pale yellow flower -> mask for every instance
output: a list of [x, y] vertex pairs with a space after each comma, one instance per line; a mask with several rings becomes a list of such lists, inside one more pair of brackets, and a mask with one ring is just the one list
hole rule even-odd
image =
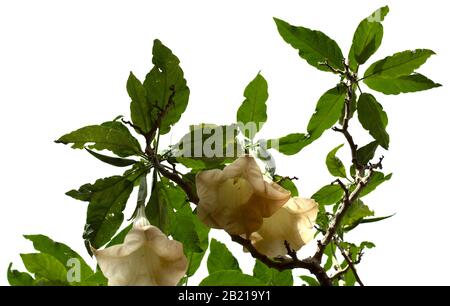
[[284, 189], [274, 182], [269, 182], [264, 179], [260, 169], [253, 157], [247, 156], [239, 158], [222, 170], [215, 169], [203, 171], [197, 174], [196, 180], [197, 192], [199, 198], [198, 209], [198, 216], [208, 227], [224, 229], [231, 234], [244, 234], [249, 235], [259, 229], [263, 223], [263, 219], [271, 216], [281, 207], [287, 202], [290, 197], [290, 192]]
[[108, 280], [108, 286], [118, 285], [123, 286], [131, 285], [144, 286], [155, 286], [159, 285], [170, 286], [175, 286], [185, 274], [187, 269], [187, 260], [183, 252], [183, 245], [177, 241], [171, 240], [164, 235], [157, 227], [150, 225], [147, 219], [142, 218], [135, 221], [133, 227], [126, 236], [123, 244], [113, 246], [100, 250], [93, 250], [94, 254], [103, 273]]
[[287, 241], [291, 249], [297, 251], [303, 246], [313, 239], [315, 233], [314, 226], [318, 212], [318, 204], [313, 200], [296, 197], [290, 199], [287, 203], [272, 216], [265, 219], [261, 228], [250, 236], [253, 245], [259, 252], [271, 257], [283, 256], [287, 254], [287, 249], [284, 242]]

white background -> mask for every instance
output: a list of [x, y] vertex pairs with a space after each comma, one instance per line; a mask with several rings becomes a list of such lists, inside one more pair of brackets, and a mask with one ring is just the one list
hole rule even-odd
[[[205, 122], [221, 124], [234, 122], [245, 85], [260, 71], [269, 82], [268, 121], [258, 136], [262, 138], [278, 137], [293, 132], [304, 132], [317, 100], [323, 92], [336, 84], [337, 77], [309, 66], [279, 36], [271, 17], [276, 16], [294, 24], [321, 30], [336, 40], [347, 55], [354, 31], [360, 20], [387, 2], [391, 10], [384, 23], [385, 33], [382, 46], [368, 63], [399, 51], [417, 48], [431, 48], [437, 53], [419, 71], [445, 86], [425, 92], [395, 96], [376, 95], [389, 115], [390, 150], [384, 153], [386, 171], [394, 171], [394, 178], [365, 199], [379, 216], [396, 213], [395, 217], [381, 223], [361, 226], [349, 239], [355, 242], [366, 240], [375, 242], [378, 248], [368, 251], [359, 267], [361, 278], [369, 285], [449, 284], [450, 267], [445, 260], [450, 250], [448, 242], [448, 218], [450, 211], [448, 200], [448, 118], [450, 111], [448, 92], [449, 45], [446, 30], [450, 28], [446, 1], [181, 1], [0, 1], [0, 61], [1, 209], [0, 232], [1, 241], [0, 284], [6, 284], [6, 267], [11, 260], [16, 268], [22, 268], [19, 253], [32, 252], [32, 246], [21, 234], [41, 233], [68, 244], [87, 258], [81, 237], [87, 204], [64, 196], [65, 191], [102, 177], [120, 174], [122, 170], [99, 162], [85, 152], [52, 142], [63, 134], [86, 125], [101, 123], [121, 114], [129, 117], [129, 101], [125, 86], [130, 69], [142, 79], [151, 66], [152, 39], [160, 38], [179, 58], [191, 91], [190, 104], [180, 122], [164, 140], [165, 144], [174, 143], [186, 130], [189, 124]], [[276, 154], [279, 174], [299, 177], [298, 186], [302, 196], [311, 196], [317, 189], [331, 181], [324, 163], [326, 152], [344, 141], [340, 135], [328, 131], [325, 136], [292, 158]], [[214, 236], [226, 242], [239, 259], [245, 272], [251, 272], [253, 261], [221, 233], [214, 232]], [[371, 138], [354, 123], [350, 124], [358, 143], [365, 145]], [[204, 265], [191, 284], [201, 280], [206, 270]], [[313, 251], [313, 244], [300, 252], [304, 257]], [[349, 163], [349, 151], [340, 151], [340, 156]]]

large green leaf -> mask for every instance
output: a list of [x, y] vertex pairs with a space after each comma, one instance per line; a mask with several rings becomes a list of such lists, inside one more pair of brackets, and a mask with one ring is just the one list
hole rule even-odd
[[378, 148], [378, 143], [377, 141], [373, 141], [362, 147], [358, 149], [357, 150], [356, 154], [358, 162], [362, 165], [366, 165], [374, 156], [377, 148]]
[[8, 267], [7, 274], [8, 283], [12, 286], [31, 286], [33, 285], [35, 281], [33, 277], [29, 274], [25, 272], [21, 272], [17, 270], [12, 270], [12, 263], [10, 263]]
[[396, 95], [401, 93], [405, 93], [421, 91], [439, 87], [442, 85], [437, 83], [436, 83], [421, 74], [413, 73], [413, 74], [404, 76], [400, 76], [395, 78], [388, 78], [372, 77], [364, 80], [365, 84], [370, 88], [388, 95]]
[[381, 23], [389, 11], [389, 7], [385, 6], [378, 9], [370, 16], [360, 22], [354, 34], [351, 48], [349, 54], [349, 62], [350, 68], [354, 71], [356, 71], [358, 66], [364, 64], [369, 58], [369, 57], [375, 53], [381, 44], [383, 36], [383, 27]]
[[336, 86], [326, 92], [322, 95], [317, 103], [315, 111], [310, 120], [307, 127], [307, 131], [312, 139], [317, 139], [321, 136], [324, 131], [332, 127], [338, 120], [341, 114], [341, 112], [344, 106], [346, 92], [342, 86]]
[[267, 148], [270, 149], [270, 148], [275, 149], [282, 153], [286, 155], [293, 155], [297, 153], [312, 142], [311, 138], [304, 134], [297, 133], [293, 133], [277, 139], [269, 139], [267, 142]]
[[114, 166], [120, 167], [124, 167], [132, 165], [136, 163], [137, 161], [130, 159], [120, 158], [103, 155], [93, 151], [86, 148], [87, 151], [92, 155], [101, 161]]
[[176, 186], [166, 178], [162, 178], [161, 181], [156, 182], [153, 188], [150, 199], [146, 208], [146, 214], [151, 224], [160, 228], [164, 232], [168, 234], [170, 230], [170, 223], [174, 210], [182, 207], [186, 202], [186, 196], [184, 192], [180, 187]]
[[246, 137], [253, 139], [255, 135], [261, 128], [263, 124], [267, 121], [266, 104], [268, 97], [268, 87], [267, 82], [259, 72], [256, 77], [251, 81], [245, 89], [244, 94], [245, 99], [242, 103], [237, 112], [237, 122], [244, 125], [240, 128], [245, 128], [243, 132]]
[[292, 286], [293, 284], [292, 270], [279, 271], [275, 269], [269, 267], [260, 261], [256, 259], [253, 271], [253, 276], [259, 279], [267, 285], [270, 286]]
[[253, 276], [248, 275], [241, 272], [237, 270], [222, 270], [209, 275], [200, 282], [199, 286], [263, 286], [266, 284], [259, 279]]
[[341, 200], [344, 195], [344, 190], [338, 185], [326, 185], [314, 194], [312, 195], [312, 199], [316, 200], [319, 204], [324, 205], [330, 205], [335, 204]]
[[76, 199], [90, 202], [88, 207], [86, 223], [83, 237], [90, 242], [93, 247], [98, 248], [107, 243], [114, 235], [122, 223], [123, 219], [123, 211], [134, 186], [134, 182], [148, 170], [140, 164], [136, 164], [133, 171], [128, 171], [122, 176], [115, 176], [97, 180], [94, 184], [86, 184], [82, 186], [77, 190], [72, 190], [66, 193], [68, 195]]
[[139, 142], [133, 137], [127, 128], [121, 123], [117, 121], [110, 121], [99, 125], [93, 125], [84, 127], [63, 136], [56, 141], [55, 143], [72, 144], [72, 148], [83, 148], [86, 146], [91, 149], [102, 150], [109, 150], [121, 157], [125, 157], [135, 155], [140, 155], [142, 152]]
[[383, 173], [375, 171], [372, 175], [372, 176], [369, 182], [365, 188], [364, 188], [360, 194], [360, 198], [370, 193], [375, 190], [378, 186], [386, 181], [390, 180], [392, 176], [392, 173], [385, 175]]
[[189, 168], [196, 169], [215, 168], [226, 162], [230, 162], [240, 155], [242, 150], [236, 138], [238, 134], [238, 128], [236, 124], [219, 126], [214, 124], [204, 124], [194, 125], [190, 126], [190, 131], [185, 135], [173, 146], [172, 150], [173, 154], [177, 161], [183, 164]]
[[389, 145], [389, 136], [386, 131], [386, 127], [388, 123], [387, 114], [383, 110], [381, 104], [376, 101], [375, 97], [370, 94], [365, 93], [361, 94], [359, 99], [357, 108], [358, 114], [358, 118], [361, 124], [371, 135], [383, 148], [388, 149]]
[[62, 243], [54, 241], [48, 237], [43, 235], [24, 235], [24, 237], [32, 242], [35, 249], [41, 252], [52, 256], [58, 260], [62, 264], [66, 267], [70, 260], [77, 259], [80, 264], [80, 280], [83, 281], [90, 277], [94, 272], [90, 267], [79, 254], [66, 245]]
[[211, 274], [218, 271], [225, 270], [237, 270], [241, 271], [239, 264], [237, 260], [228, 249], [225, 244], [222, 243], [213, 238], [210, 243], [210, 251], [207, 262], [208, 272]]
[[345, 168], [343, 162], [337, 157], [336, 156], [337, 151], [341, 148], [343, 147], [343, 143], [332, 150], [327, 154], [326, 161], [327, 168], [331, 175], [338, 177], [346, 178], [347, 177]]
[[199, 240], [199, 246], [201, 250], [200, 252], [191, 251], [186, 255], [189, 260], [188, 270], [185, 274], [189, 277], [193, 275], [197, 271], [208, 248], [209, 244], [209, 228], [200, 221], [198, 217], [194, 216], [193, 220], [194, 224]]
[[195, 252], [199, 253], [203, 251], [200, 245], [200, 240], [195, 223], [195, 219], [197, 216], [193, 214], [191, 209], [187, 203], [186, 205], [176, 211], [173, 215], [173, 220], [170, 224], [170, 232], [173, 238], [178, 241], [182, 242], [186, 253]]
[[410, 50], [405, 51], [394, 54], [372, 64], [366, 71], [364, 75], [364, 80], [366, 83], [366, 79], [375, 77], [380, 78], [395, 78], [408, 75], [412, 73], [423, 64], [424, 64], [431, 55], [435, 54], [432, 50], [424, 49], [417, 49], [412, 51]]
[[27, 270], [35, 275], [36, 278], [43, 278], [61, 285], [68, 284], [67, 277], [67, 270], [65, 266], [59, 261], [54, 257], [48, 254], [42, 253], [33, 253], [29, 254], [21, 254], [22, 260]]
[[341, 223], [341, 226], [351, 225], [355, 222], [357, 222], [361, 219], [369, 216], [373, 216], [374, 212], [370, 210], [368, 206], [364, 204], [361, 200], [355, 200], [347, 211]]
[[187, 106], [189, 97], [189, 88], [187, 87], [183, 72], [179, 65], [179, 59], [173, 54], [171, 50], [162, 44], [160, 40], [155, 40], [153, 47], [153, 57], [152, 61], [154, 66], [147, 75], [143, 84], [147, 93], [147, 105], [151, 112], [150, 121], [152, 124], [160, 120], [160, 133], [165, 134], [169, 132], [172, 125], [178, 121], [185, 110]]
[[336, 42], [322, 32], [313, 30], [304, 27], [300, 27], [293, 26], [282, 20], [274, 18], [279, 33], [285, 41], [293, 47], [298, 50], [300, 56], [304, 59], [311, 65], [322, 71], [329, 71], [328, 67], [319, 64], [327, 61], [333, 67], [337, 69], [344, 69], [342, 52]]
[[148, 133], [152, 128], [155, 123], [156, 122], [152, 122], [151, 112], [153, 108], [147, 96], [147, 92], [145, 88], [141, 82], [136, 78], [131, 71], [126, 85], [127, 91], [131, 99], [130, 107], [131, 117], [134, 125], [138, 127], [137, 132]]

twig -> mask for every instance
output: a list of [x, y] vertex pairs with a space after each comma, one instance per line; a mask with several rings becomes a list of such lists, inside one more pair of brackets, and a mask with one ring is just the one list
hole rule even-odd
[[357, 263], [354, 263], [349, 255], [340, 245], [338, 242], [336, 244], [345, 260], [352, 271], [356, 280], [360, 286], [364, 286], [364, 285], [359, 276], [356, 269], [355, 264]]
[[346, 73], [343, 71], [335, 68], [330, 65], [328, 59], [327, 59], [323, 62], [321, 62], [317, 63], [321, 66], [324, 66], [328, 68], [329, 70], [335, 74], [342, 75], [343, 75]]
[[122, 118], [121, 121], [125, 124], [130, 126], [136, 130], [139, 134], [144, 135], [146, 134], [140, 127], [135, 125], [130, 121], [128, 121]]

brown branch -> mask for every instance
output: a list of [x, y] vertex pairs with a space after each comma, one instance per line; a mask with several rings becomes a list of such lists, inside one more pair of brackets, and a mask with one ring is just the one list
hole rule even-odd
[[[325, 271], [320, 265], [320, 264], [312, 258], [307, 258], [303, 260], [299, 260], [295, 254], [293, 258], [280, 260], [281, 261], [274, 260], [270, 258], [256, 250], [251, 241], [244, 238], [238, 235], [230, 235], [231, 239], [246, 248], [253, 257], [259, 260], [271, 268], [274, 268], [280, 271], [287, 270], [291, 270], [296, 268], [300, 268], [308, 270], [311, 273], [316, 276], [319, 282], [322, 286], [332, 286], [332, 282]], [[292, 249], [288, 252], [295, 252]]]
[[145, 136], [145, 132], [138, 126], [134, 125], [131, 121], [128, 121], [122, 118], [121, 120], [122, 122], [123, 123], [130, 126], [134, 129], [140, 134]]
[[[349, 267], [352, 271], [356, 280], [360, 286], [364, 286], [364, 285], [360, 278], [358, 274], [355, 266], [356, 262], [354, 263], [349, 255], [340, 245], [339, 243], [336, 243], [342, 255], [347, 263]], [[359, 264], [359, 261], [358, 262]]]
[[329, 69], [332, 73], [340, 75], [345, 75], [345, 71], [340, 70], [335, 68], [330, 65], [328, 59], [324, 59], [326, 60], [323, 62], [321, 62], [317, 63], [321, 66], [323, 66]]

